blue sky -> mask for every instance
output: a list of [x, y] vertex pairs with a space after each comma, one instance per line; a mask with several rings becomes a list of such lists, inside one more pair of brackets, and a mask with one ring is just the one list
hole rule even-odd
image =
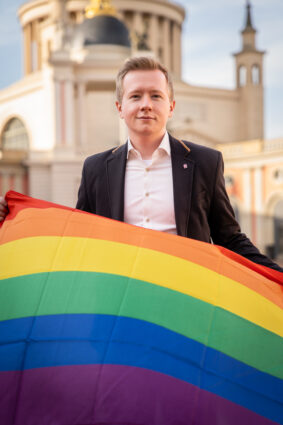
[[[179, 0], [175, 1], [185, 7], [187, 14], [183, 30], [183, 77], [188, 83], [212, 87], [234, 88], [234, 60], [231, 54], [240, 50], [241, 43], [240, 31], [243, 27], [245, 14], [245, 0]], [[264, 71], [265, 97], [265, 136], [268, 138], [283, 137], [283, 0], [251, 0], [253, 22], [257, 31], [257, 48], [266, 51]], [[20, 79], [23, 74], [21, 29], [17, 17], [17, 10], [24, 0], [0, 0], [0, 89], [5, 87]]]

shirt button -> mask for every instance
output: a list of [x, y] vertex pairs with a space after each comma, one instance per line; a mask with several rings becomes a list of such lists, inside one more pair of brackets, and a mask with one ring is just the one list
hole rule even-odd
[[147, 198], [149, 195], [148, 191], [145, 195]]
[[149, 170], [149, 168], [146, 168], [145, 171], [148, 172]]
[[151, 220], [148, 218], [146, 218], [146, 222], [149, 222]]

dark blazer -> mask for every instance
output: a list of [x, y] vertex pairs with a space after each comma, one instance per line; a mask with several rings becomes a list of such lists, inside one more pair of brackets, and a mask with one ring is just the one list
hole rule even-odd
[[[260, 264], [282, 271], [282, 269], [262, 254], [241, 231], [236, 219], [225, 188], [223, 172], [223, 160], [220, 152], [206, 147], [189, 142], [181, 142], [169, 136], [171, 151], [173, 179], [175, 215], [178, 235], [195, 239], [220, 245], [245, 257], [256, 263]], [[124, 215], [124, 185], [127, 154], [127, 143], [118, 148], [109, 150], [89, 157], [85, 160], [76, 208], [110, 218], [123, 221]], [[189, 149], [184, 148], [184, 143]]]

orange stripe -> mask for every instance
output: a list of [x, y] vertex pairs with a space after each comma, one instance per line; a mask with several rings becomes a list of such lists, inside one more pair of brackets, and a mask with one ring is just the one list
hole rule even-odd
[[[275, 304], [283, 308], [282, 287], [261, 275], [255, 274], [252, 269], [248, 274], [246, 266], [237, 261], [240, 256], [223, 248], [190, 239], [183, 238], [130, 225], [79, 211], [56, 208], [49, 208], [38, 211], [32, 208], [26, 208], [19, 212], [14, 220], [5, 220], [1, 240], [1, 244], [26, 237], [41, 236], [66, 236], [107, 240], [155, 250], [190, 261], [221, 274], [248, 287], [268, 299]], [[271, 275], [276, 274], [275, 270], [270, 270]], [[245, 260], [250, 267], [251, 261]], [[278, 271], [276, 275], [282, 275]], [[26, 222], [24, 227], [22, 221]]]

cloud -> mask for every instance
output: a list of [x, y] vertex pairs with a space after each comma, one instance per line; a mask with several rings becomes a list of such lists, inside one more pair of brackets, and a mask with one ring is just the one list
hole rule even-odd
[[270, 87], [278, 87], [283, 85], [283, 61], [282, 57], [283, 47], [283, 41], [279, 40], [278, 42], [274, 44], [268, 53], [265, 58], [265, 71], [266, 79], [265, 77], [266, 84]]

